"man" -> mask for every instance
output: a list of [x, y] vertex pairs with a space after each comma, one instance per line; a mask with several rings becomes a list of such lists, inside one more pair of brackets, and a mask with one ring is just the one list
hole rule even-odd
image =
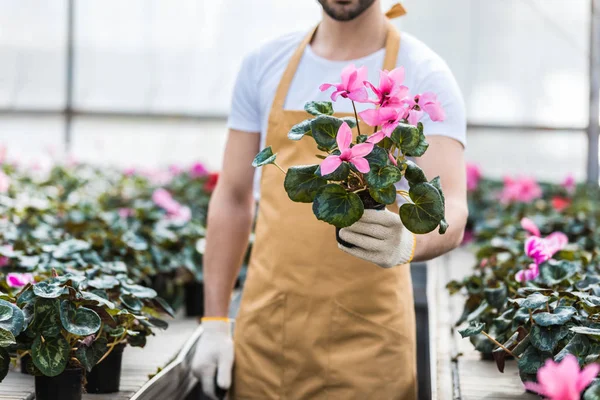
[[[415, 327], [409, 261], [428, 260], [455, 248], [461, 241], [467, 216], [464, 154], [465, 124], [463, 101], [454, 79], [446, 64], [425, 45], [407, 34], [399, 35], [382, 12], [379, 0], [319, 0], [324, 14], [316, 32], [287, 35], [258, 49], [246, 58], [237, 78], [229, 122], [229, 133], [221, 176], [210, 203], [204, 270], [206, 301], [204, 332], [197, 346], [192, 367], [208, 396], [215, 398], [215, 383], [234, 399], [414, 400], [416, 396]], [[316, 164], [315, 147], [309, 140], [294, 142], [287, 139], [288, 129], [309, 116], [302, 110], [306, 101], [328, 99], [318, 88], [324, 82], [338, 82], [341, 69], [351, 63], [368, 66], [370, 82], [377, 82], [378, 70], [405, 66], [405, 84], [414, 93], [435, 92], [447, 115], [444, 123], [423, 119], [429, 145], [426, 155], [416, 160], [429, 179], [440, 175], [446, 202], [446, 218], [450, 227], [443, 236], [436, 232], [415, 236], [404, 227], [396, 210], [367, 211], [359, 222], [340, 231], [340, 238], [356, 246], [349, 248], [337, 244], [333, 227], [315, 219], [309, 204], [291, 202], [284, 191], [282, 174], [273, 167], [256, 171], [250, 166], [255, 154], [266, 145], [272, 145], [283, 165]], [[255, 243], [233, 340], [228, 310], [232, 288], [248, 243], [255, 201], [260, 196]], [[351, 112], [350, 101], [335, 102], [336, 111]]]

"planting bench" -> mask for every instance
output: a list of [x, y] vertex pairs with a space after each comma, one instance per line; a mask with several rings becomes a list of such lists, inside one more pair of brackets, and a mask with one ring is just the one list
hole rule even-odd
[[[187, 361], [191, 356], [190, 350], [201, 333], [196, 318], [179, 318], [169, 321], [170, 328], [165, 331], [157, 331], [156, 336], [148, 338], [147, 346], [143, 349], [127, 347], [124, 353], [120, 392], [111, 394], [87, 394], [83, 396], [83, 400], [130, 400], [183, 399], [196, 383], [190, 376]], [[0, 400], [27, 400], [34, 399], [34, 377], [12, 370], [0, 385]], [[148, 376], [156, 374], [151, 380]], [[159, 368], [163, 369], [157, 374]]]
[[475, 263], [475, 258], [469, 250], [461, 248], [428, 263], [428, 293], [429, 301], [432, 390], [432, 399], [445, 400], [468, 400], [539, 399], [539, 397], [524, 391], [515, 361], [507, 361], [504, 373], [498, 371], [495, 362], [482, 360], [479, 353], [475, 351], [468, 339], [463, 339], [452, 327], [461, 314], [464, 300], [460, 294], [450, 296], [445, 286], [451, 279], [460, 279], [469, 273]]

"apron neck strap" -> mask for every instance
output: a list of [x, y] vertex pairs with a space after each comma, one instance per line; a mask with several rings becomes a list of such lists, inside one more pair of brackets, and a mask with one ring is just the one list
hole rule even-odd
[[[284, 103], [287, 97], [288, 91], [306, 47], [311, 41], [318, 27], [318, 25], [306, 35], [293, 54], [282, 76], [273, 101], [272, 110], [279, 110], [283, 109]], [[386, 21], [388, 27], [386, 40], [384, 61], [382, 66], [384, 70], [391, 70], [396, 68], [397, 57], [400, 44], [400, 37], [399, 33], [389, 21]]]

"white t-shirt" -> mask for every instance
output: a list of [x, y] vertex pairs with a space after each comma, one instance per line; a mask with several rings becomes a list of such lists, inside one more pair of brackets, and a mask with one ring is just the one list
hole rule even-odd
[[[264, 147], [269, 114], [276, 89], [292, 55], [308, 32], [302, 32], [287, 35], [266, 44], [251, 53], [244, 59], [236, 81], [228, 123], [228, 128], [242, 131], [260, 133], [261, 137], [261, 148]], [[405, 79], [403, 84], [409, 88], [412, 95], [427, 92], [436, 93], [446, 113], [446, 119], [442, 122], [432, 122], [425, 113], [422, 121], [425, 135], [431, 134], [444, 135], [453, 138], [466, 145], [466, 120], [464, 104], [461, 93], [452, 73], [444, 60], [423, 43], [409, 34], [401, 33], [400, 47], [397, 59], [397, 66], [405, 66]], [[381, 49], [363, 58], [346, 61], [331, 61], [318, 56], [307, 46], [290, 87], [284, 108], [292, 110], [303, 110], [305, 103], [309, 101], [330, 101], [331, 90], [322, 93], [318, 87], [323, 83], [336, 83], [340, 81], [341, 70], [352, 62], [356, 67], [368, 66], [368, 80], [377, 86], [379, 81], [379, 71], [382, 67], [386, 49]], [[335, 112], [352, 112], [351, 101], [339, 97], [334, 106]], [[255, 172], [254, 183], [254, 197], [259, 200], [260, 177], [261, 168]], [[373, 107], [366, 104], [356, 104], [358, 111]], [[406, 182], [400, 182], [399, 187], [406, 188]]]

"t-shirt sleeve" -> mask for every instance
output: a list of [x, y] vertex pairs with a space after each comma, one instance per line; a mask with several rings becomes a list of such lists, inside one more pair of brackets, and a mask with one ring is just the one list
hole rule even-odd
[[230, 112], [227, 124], [228, 128], [243, 131], [257, 133], [261, 131], [260, 108], [258, 94], [258, 82], [257, 84], [258, 75], [256, 70], [258, 53], [254, 52], [245, 57], [237, 76], [233, 91]]
[[466, 144], [466, 115], [464, 101], [458, 85], [451, 71], [445, 62], [439, 58], [428, 63], [421, 71], [423, 74], [418, 83], [417, 93], [431, 92], [435, 93], [446, 114], [444, 121], [433, 122], [426, 113], [421, 120], [424, 126], [424, 135], [441, 135], [450, 137], [455, 139], [465, 146]]

